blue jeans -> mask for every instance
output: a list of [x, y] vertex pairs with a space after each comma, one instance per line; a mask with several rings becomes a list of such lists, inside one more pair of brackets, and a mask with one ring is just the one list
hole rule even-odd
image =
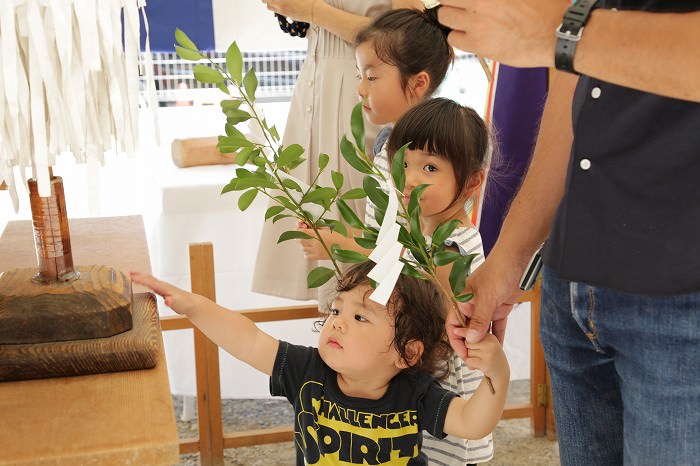
[[675, 465], [700, 465], [700, 292], [670, 296], [646, 296], [630, 294], [559, 279], [552, 270], [545, 267], [543, 273], [541, 320], [541, 338], [551, 377], [555, 418], [562, 466]]

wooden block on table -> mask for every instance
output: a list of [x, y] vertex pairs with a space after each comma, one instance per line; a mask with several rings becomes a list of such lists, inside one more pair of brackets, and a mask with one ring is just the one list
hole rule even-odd
[[171, 154], [173, 162], [177, 167], [182, 168], [197, 166], [223, 164], [234, 164], [236, 154], [223, 154], [217, 149], [218, 137], [199, 137], [201, 138], [174, 139], [171, 145]]
[[156, 301], [151, 293], [135, 294], [132, 303], [133, 329], [111, 337], [91, 339], [28, 344], [18, 344], [0, 345], [0, 381], [19, 380], [71, 376], [152, 368], [156, 365], [160, 344], [160, 329]]
[[131, 281], [121, 272], [111, 267], [95, 265], [76, 269], [78, 278], [65, 282], [57, 281], [49, 283], [38, 282], [33, 279], [38, 276], [38, 270], [25, 268], [6, 271], [0, 275], [0, 344], [23, 344], [111, 337], [132, 328], [131, 301]]

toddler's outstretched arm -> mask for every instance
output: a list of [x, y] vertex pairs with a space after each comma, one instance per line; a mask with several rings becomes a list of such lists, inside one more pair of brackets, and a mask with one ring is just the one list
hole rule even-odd
[[472, 439], [479, 439], [492, 432], [501, 417], [505, 405], [508, 389], [510, 374], [509, 366], [503, 349], [497, 338], [491, 334], [487, 334], [483, 340], [477, 343], [467, 343], [468, 354], [464, 360], [470, 368], [478, 369], [491, 378], [496, 394], [491, 393], [486, 381], [482, 380], [480, 385], [468, 401], [457, 397], [453, 399], [448, 409], [444, 429], [446, 433], [463, 438]]
[[276, 339], [261, 331], [251, 320], [237, 312], [225, 308], [204, 297], [180, 289], [166, 282], [161, 281], [152, 276], [131, 271], [131, 277], [134, 282], [145, 286], [164, 298], [165, 304], [179, 314], [187, 316], [192, 322], [199, 329], [218, 345], [238, 359], [268, 375], [271, 375], [279, 343]]

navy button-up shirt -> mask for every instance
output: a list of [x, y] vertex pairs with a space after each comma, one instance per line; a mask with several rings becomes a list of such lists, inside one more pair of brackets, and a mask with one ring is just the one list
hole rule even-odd
[[[666, 294], [700, 291], [700, 104], [658, 96], [618, 86], [581, 75], [574, 98], [572, 119], [574, 135], [564, 197], [558, 209], [544, 254], [544, 262], [565, 279], [639, 294]], [[608, 8], [673, 11], [700, 9], [700, 1], [669, 1], [634, 1], [604, 2]]]

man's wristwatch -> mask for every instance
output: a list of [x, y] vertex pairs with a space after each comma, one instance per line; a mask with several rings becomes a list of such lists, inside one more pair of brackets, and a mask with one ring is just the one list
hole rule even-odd
[[559, 26], [556, 31], [557, 40], [555, 54], [555, 68], [564, 71], [571, 73], [578, 74], [574, 68], [574, 56], [577, 42], [581, 39], [584, 27], [590, 16], [591, 12], [596, 6], [598, 0], [578, 0], [568, 8], [564, 16], [563, 21]]

